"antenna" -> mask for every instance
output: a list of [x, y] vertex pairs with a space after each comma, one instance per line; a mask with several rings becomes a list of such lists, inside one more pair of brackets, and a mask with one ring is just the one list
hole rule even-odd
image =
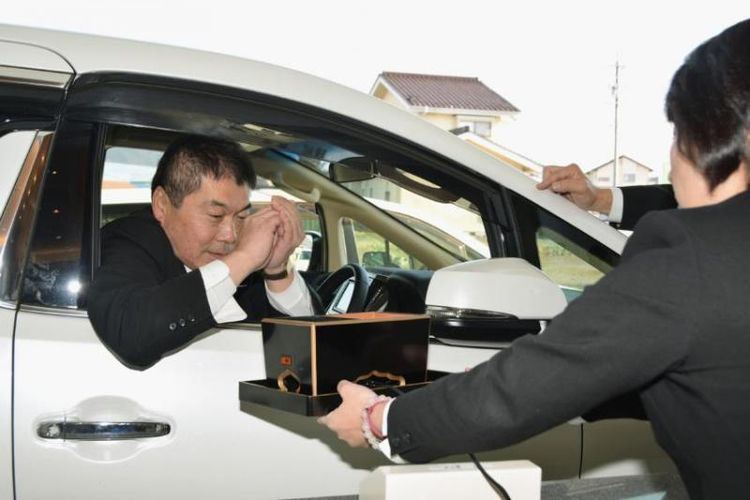
[[620, 65], [618, 56], [615, 63], [615, 80], [611, 90], [614, 98], [614, 156], [613, 167], [612, 186], [616, 188], [617, 182], [617, 176], [619, 169], [618, 133], [618, 126], [619, 118], [618, 114], [619, 110], [619, 71], [622, 66]]

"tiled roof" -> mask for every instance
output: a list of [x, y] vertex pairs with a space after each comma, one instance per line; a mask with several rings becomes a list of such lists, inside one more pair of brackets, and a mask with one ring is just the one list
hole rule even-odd
[[518, 109], [475, 77], [462, 77], [388, 72], [384, 72], [380, 74], [406, 102], [413, 106], [424, 106], [436, 108], [450, 108], [472, 110], [518, 112]]

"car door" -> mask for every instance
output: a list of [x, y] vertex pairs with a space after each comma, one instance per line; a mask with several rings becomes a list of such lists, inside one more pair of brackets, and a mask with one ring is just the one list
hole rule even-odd
[[42, 179], [34, 176], [43, 169], [60, 107], [73, 69], [59, 56], [42, 48], [0, 40], [0, 204], [3, 208], [0, 225], [0, 499], [13, 498], [12, 384], [13, 376], [13, 335], [21, 274], [31, 233], [30, 222], [33, 218], [34, 199], [23, 188], [33, 189]]
[[[127, 368], [101, 344], [90, 324], [85, 311], [85, 292], [95, 266], [101, 191], [100, 179], [110, 127], [121, 125], [121, 117], [106, 115], [107, 107], [118, 95], [98, 87], [98, 75], [93, 82], [75, 84], [53, 140], [49, 160], [37, 174], [44, 178], [15, 326], [13, 386], [13, 407], [16, 498], [24, 499], [59, 498], [270, 498], [353, 493], [370, 467], [387, 462], [384, 457], [361, 450], [349, 450], [313, 419], [240, 403], [237, 394], [239, 381], [265, 378], [259, 325], [242, 325], [210, 331], [187, 347], [144, 371]], [[149, 107], [133, 109], [135, 100], [123, 100], [130, 108], [128, 125], [144, 127], [140, 120]], [[164, 129], [147, 129], [157, 143]], [[322, 482], [319, 478], [336, 476], [336, 482]], [[98, 92], [95, 97], [80, 95], [88, 90]]]

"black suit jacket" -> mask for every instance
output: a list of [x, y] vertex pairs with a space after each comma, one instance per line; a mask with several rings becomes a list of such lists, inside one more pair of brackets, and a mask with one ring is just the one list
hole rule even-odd
[[637, 389], [658, 441], [676, 463], [692, 498], [746, 498], [750, 487], [750, 308], [747, 304], [750, 293], [750, 191], [717, 205], [692, 209], [656, 211], [643, 218], [625, 248], [620, 265], [571, 303], [540, 335], [524, 337], [468, 373], [446, 376], [428, 387], [397, 398], [389, 411], [388, 432], [392, 451], [411, 461], [420, 462], [451, 454], [497, 448], [516, 443], [581, 414], [612, 397]]
[[664, 185], [652, 185], [621, 187], [623, 198], [623, 209], [622, 220], [617, 226], [621, 229], [633, 229], [642, 216], [648, 212], [654, 210], [660, 210], [676, 208], [677, 205], [673, 190], [672, 185], [666, 184]]
[[[98, 336], [123, 362], [133, 367], [145, 368], [155, 363], [166, 353], [185, 345], [195, 337], [216, 325], [208, 303], [201, 274], [198, 270], [187, 272], [182, 262], [174, 255], [170, 242], [149, 208], [107, 224], [101, 231], [101, 266], [97, 272], [88, 295], [88, 316]], [[254, 273], [238, 289], [235, 298], [248, 315], [249, 321], [282, 314], [271, 307], [266, 294], [263, 280], [259, 273]]]

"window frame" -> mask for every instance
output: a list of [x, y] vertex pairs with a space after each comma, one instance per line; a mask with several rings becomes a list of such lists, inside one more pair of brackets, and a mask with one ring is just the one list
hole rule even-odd
[[[619, 263], [620, 255], [566, 221], [551, 213], [527, 199], [515, 193], [511, 193], [510, 198], [513, 206], [514, 222], [520, 242], [520, 256], [542, 271], [539, 256], [539, 249], [537, 241], [537, 232], [543, 225], [549, 229], [555, 231], [569, 239], [577, 246], [601, 261], [602, 265], [607, 266], [608, 270], [603, 270], [592, 264], [597, 269], [605, 275]], [[575, 255], [575, 251], [565, 248]], [[588, 260], [584, 259], [587, 263], [591, 264]]]
[[[169, 133], [202, 133], [206, 124], [187, 120], [188, 115], [194, 116], [196, 110], [229, 119], [242, 115], [245, 120], [250, 108], [259, 122], [283, 120], [297, 127], [321, 127], [315, 131], [336, 144], [352, 142], [366, 144], [410, 159], [420, 166], [415, 173], [419, 175], [422, 169], [430, 172], [426, 177], [448, 185], [458, 185], [470, 188], [479, 194], [470, 198], [482, 215], [489, 246], [493, 256], [515, 255], [515, 238], [509, 223], [503, 186], [487, 189], [489, 180], [430, 150], [392, 133], [322, 109], [277, 97], [240, 89], [158, 76], [121, 73], [92, 73], [79, 76], [71, 87], [63, 112], [49, 164], [64, 171], [68, 185], [80, 188], [74, 202], [76, 214], [69, 214], [77, 229], [69, 229], [65, 237], [70, 240], [71, 250], [77, 257], [77, 266], [70, 265], [71, 279], [76, 278], [81, 288], [75, 299], [58, 300], [48, 304], [42, 303], [25, 293], [22, 300], [25, 304], [68, 310], [85, 310], [87, 289], [99, 261], [99, 232], [91, 229], [99, 227], [101, 181], [105, 139], [109, 126], [124, 125], [151, 128]], [[59, 175], [56, 182], [45, 182], [42, 205], [59, 204], [61, 189], [66, 187]], [[51, 223], [52, 206], [45, 213], [44, 206], [36, 225], [34, 249], [40, 251], [42, 228]], [[325, 228], [325, 213], [320, 209], [321, 225]]]

